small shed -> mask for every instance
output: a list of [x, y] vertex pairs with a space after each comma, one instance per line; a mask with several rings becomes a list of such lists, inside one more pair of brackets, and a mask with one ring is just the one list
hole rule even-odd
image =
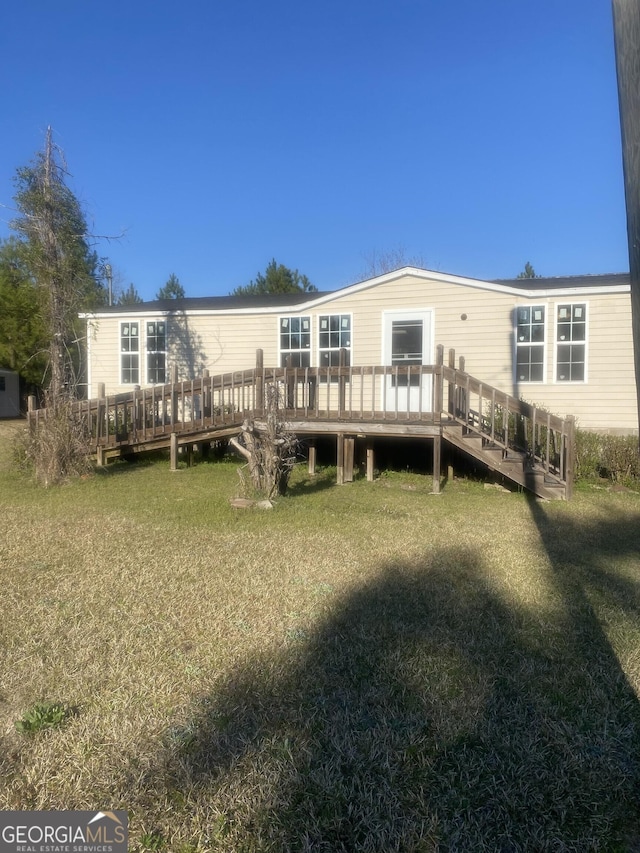
[[4, 368], [0, 368], [0, 418], [15, 418], [20, 416], [20, 406], [19, 377], [17, 372]]

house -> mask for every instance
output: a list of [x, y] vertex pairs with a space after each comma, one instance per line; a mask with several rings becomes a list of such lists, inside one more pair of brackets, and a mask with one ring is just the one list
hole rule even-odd
[[[169, 381], [169, 366], [177, 364], [179, 379], [192, 379], [207, 369], [211, 375], [254, 367], [257, 347], [263, 349], [265, 366], [336, 366], [342, 348], [350, 365], [396, 365], [433, 364], [438, 343], [464, 357], [466, 371], [489, 385], [562, 416], [573, 414], [580, 428], [621, 434], [638, 433], [638, 422], [633, 354], [629, 274], [620, 274], [486, 281], [408, 267], [329, 292], [249, 296], [199, 297], [110, 307], [86, 316], [89, 397], [96, 397], [102, 385], [107, 395]], [[407, 406], [411, 406], [411, 387], [404, 388]]]
[[0, 368], [0, 418], [15, 418], [20, 416], [20, 406], [19, 377], [17, 372], [7, 369]]

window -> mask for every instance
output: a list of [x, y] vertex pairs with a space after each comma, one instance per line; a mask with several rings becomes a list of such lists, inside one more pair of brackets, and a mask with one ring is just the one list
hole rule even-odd
[[540, 382], [544, 380], [545, 306], [518, 306], [516, 310], [516, 382]]
[[281, 367], [286, 366], [288, 358], [292, 367], [310, 367], [311, 337], [311, 322], [309, 316], [302, 317], [284, 317], [280, 319], [280, 341]]
[[[407, 367], [414, 365], [423, 365], [423, 321], [418, 319], [414, 320], [402, 320], [392, 321], [391, 330], [391, 343], [392, 347], [391, 358], [392, 365]], [[404, 376], [392, 377], [392, 384], [400, 386], [416, 386], [420, 385], [420, 375]]]
[[149, 321], [146, 325], [147, 372], [147, 382], [153, 384], [164, 384], [166, 380], [166, 323], [163, 321]]
[[[340, 350], [344, 348], [346, 352], [345, 364], [349, 367], [351, 360], [351, 315], [321, 315], [319, 319], [319, 367], [326, 367], [339, 366]], [[332, 377], [332, 381], [337, 381], [337, 377]]]
[[121, 384], [139, 384], [139, 325], [136, 321], [135, 323], [122, 323], [120, 336], [121, 340]]
[[586, 303], [579, 304], [561, 304], [557, 306], [556, 367], [556, 379], [560, 382], [584, 381], [586, 373], [585, 369], [586, 361]]

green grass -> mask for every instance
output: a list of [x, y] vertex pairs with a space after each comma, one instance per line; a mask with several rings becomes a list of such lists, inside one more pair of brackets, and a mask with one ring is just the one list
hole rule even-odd
[[[167, 461], [135, 466], [120, 464], [64, 487], [41, 491], [0, 462], [0, 566], [4, 606], [0, 629], [0, 809], [128, 809], [132, 851], [276, 851], [630, 851], [639, 849], [640, 737], [640, 495], [581, 487], [573, 502], [545, 504], [458, 479], [433, 497], [429, 478], [399, 473], [337, 487], [330, 469], [311, 479], [302, 466], [295, 471], [290, 494], [269, 511], [232, 509], [228, 502], [239, 490], [236, 462], [201, 464], [171, 474]], [[15, 723], [50, 698], [75, 712], [58, 725], [24, 736]]]

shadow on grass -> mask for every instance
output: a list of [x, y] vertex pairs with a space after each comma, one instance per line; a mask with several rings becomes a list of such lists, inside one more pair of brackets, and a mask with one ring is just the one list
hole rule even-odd
[[328, 469], [321, 469], [314, 475], [297, 473], [295, 481], [289, 483], [287, 489], [287, 496], [293, 497], [305, 494], [313, 494], [336, 487], [336, 468], [330, 468]]
[[[226, 850], [327, 851], [425, 851], [634, 850], [638, 841], [640, 707], [593, 608], [595, 592], [616, 608], [635, 616], [639, 608], [639, 585], [632, 579], [612, 579], [606, 569], [606, 556], [631, 556], [640, 550], [640, 533], [637, 522], [608, 520], [600, 529], [565, 529], [566, 520], [551, 517], [535, 502], [531, 508], [551, 562], [540, 559], [539, 596], [507, 598], [477, 552], [460, 548], [430, 552], [421, 562], [384, 566], [373, 580], [343, 601], [310, 637], [302, 631], [289, 637], [278, 655], [258, 657], [228, 675], [202, 703], [187, 726], [172, 732], [163, 759], [167, 786], [189, 800], [208, 803], [212, 833]], [[585, 542], [578, 557], [568, 542]]]

